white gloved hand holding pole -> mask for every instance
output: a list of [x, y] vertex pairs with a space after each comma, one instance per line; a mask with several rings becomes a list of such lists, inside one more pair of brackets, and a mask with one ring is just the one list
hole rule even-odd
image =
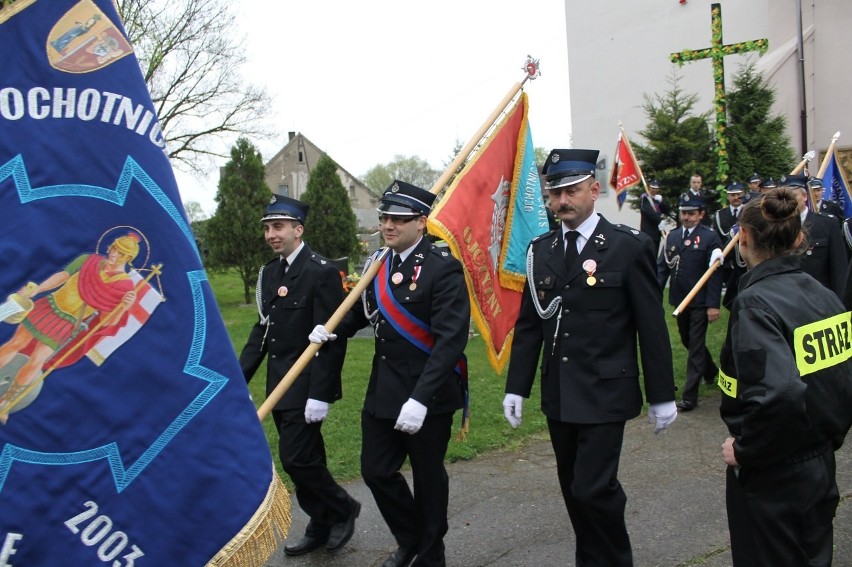
[[309, 398], [306, 403], [305, 412], [305, 419], [306, 423], [315, 423], [323, 421], [327, 416], [329, 408], [329, 403]]
[[335, 340], [338, 336], [335, 334], [329, 333], [326, 328], [322, 325], [316, 325], [315, 327], [309, 335], [309, 339], [311, 343], [317, 344], [321, 344], [326, 342]]
[[517, 428], [522, 423], [522, 408], [524, 398], [519, 395], [510, 393], [505, 396], [503, 401], [504, 415], [508, 422], [513, 428]]
[[710, 261], [709, 262], [708, 267], [712, 266], [717, 259], [721, 264], [724, 259], [723, 251], [719, 248], [715, 248], [711, 253]]
[[658, 194], [656, 196], [655, 194], [653, 198], [657, 203], [661, 203], [662, 201], [662, 195]]
[[395, 425], [394, 429], [410, 434], [414, 434], [419, 431], [427, 414], [427, 407], [416, 400], [409, 398], [403, 405]]
[[649, 405], [648, 418], [649, 423], [655, 424], [654, 433], [659, 433], [672, 425], [677, 417], [677, 409], [675, 401], [674, 400], [667, 402], [663, 402]]

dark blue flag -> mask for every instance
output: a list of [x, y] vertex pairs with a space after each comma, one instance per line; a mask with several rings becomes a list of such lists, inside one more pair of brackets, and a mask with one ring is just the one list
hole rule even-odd
[[844, 211], [846, 218], [852, 216], [852, 196], [850, 196], [849, 187], [842, 169], [837, 161], [836, 153], [832, 148], [832, 152], [823, 175], [822, 183], [825, 190], [824, 198], [835, 201], [839, 204]]
[[111, 0], [0, 0], [0, 294], [0, 564], [16, 566], [139, 566], [262, 565], [289, 524], [289, 499], [273, 468], [271, 454], [205, 274], [164, 149], [166, 144], [138, 64]]

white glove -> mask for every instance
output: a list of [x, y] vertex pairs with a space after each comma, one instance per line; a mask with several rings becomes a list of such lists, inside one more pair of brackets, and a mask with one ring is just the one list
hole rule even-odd
[[662, 196], [658, 194], [653, 196], [654, 201], [661, 203], [662, 201]]
[[710, 261], [709, 262], [708, 267], [712, 266], [717, 259], [721, 264], [724, 258], [722, 250], [716, 247], [711, 253]]
[[654, 433], [659, 433], [672, 425], [677, 417], [677, 409], [675, 401], [671, 401], [654, 404], [650, 404], [648, 414], [648, 422], [655, 424]]
[[335, 340], [338, 336], [335, 334], [329, 333], [323, 325], [317, 325], [312, 331], [309, 336], [310, 342], [316, 344], [321, 344], [326, 342]]
[[403, 405], [394, 428], [405, 433], [414, 434], [420, 430], [427, 413], [427, 407], [416, 400], [409, 398]]
[[662, 232], [667, 230], [667, 222], [664, 220], [662, 220], [658, 225], [658, 230]]
[[309, 398], [307, 401], [304, 414], [306, 423], [315, 423], [323, 421], [327, 416], [329, 408], [329, 403]]
[[522, 415], [523, 397], [519, 395], [510, 393], [505, 396], [503, 401], [504, 415], [506, 419], [513, 428], [517, 428], [522, 423]]

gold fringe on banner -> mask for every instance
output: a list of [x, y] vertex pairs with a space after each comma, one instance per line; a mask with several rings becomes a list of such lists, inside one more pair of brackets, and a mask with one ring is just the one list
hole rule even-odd
[[247, 525], [207, 563], [207, 567], [256, 567], [265, 564], [285, 538], [292, 522], [290, 495], [274, 468], [273, 475], [266, 497]]

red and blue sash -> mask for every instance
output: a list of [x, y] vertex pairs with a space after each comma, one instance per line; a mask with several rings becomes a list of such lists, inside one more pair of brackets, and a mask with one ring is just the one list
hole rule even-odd
[[[415, 346], [427, 354], [431, 354], [434, 346], [434, 337], [429, 326], [414, 316], [399, 303], [392, 293], [388, 282], [389, 262], [385, 260], [373, 282], [374, 290], [378, 307], [382, 314], [398, 333]], [[464, 392], [464, 404], [462, 418], [462, 435], [466, 434], [469, 428], [469, 398], [468, 373], [466, 356], [462, 354], [454, 369], [461, 379]]]

